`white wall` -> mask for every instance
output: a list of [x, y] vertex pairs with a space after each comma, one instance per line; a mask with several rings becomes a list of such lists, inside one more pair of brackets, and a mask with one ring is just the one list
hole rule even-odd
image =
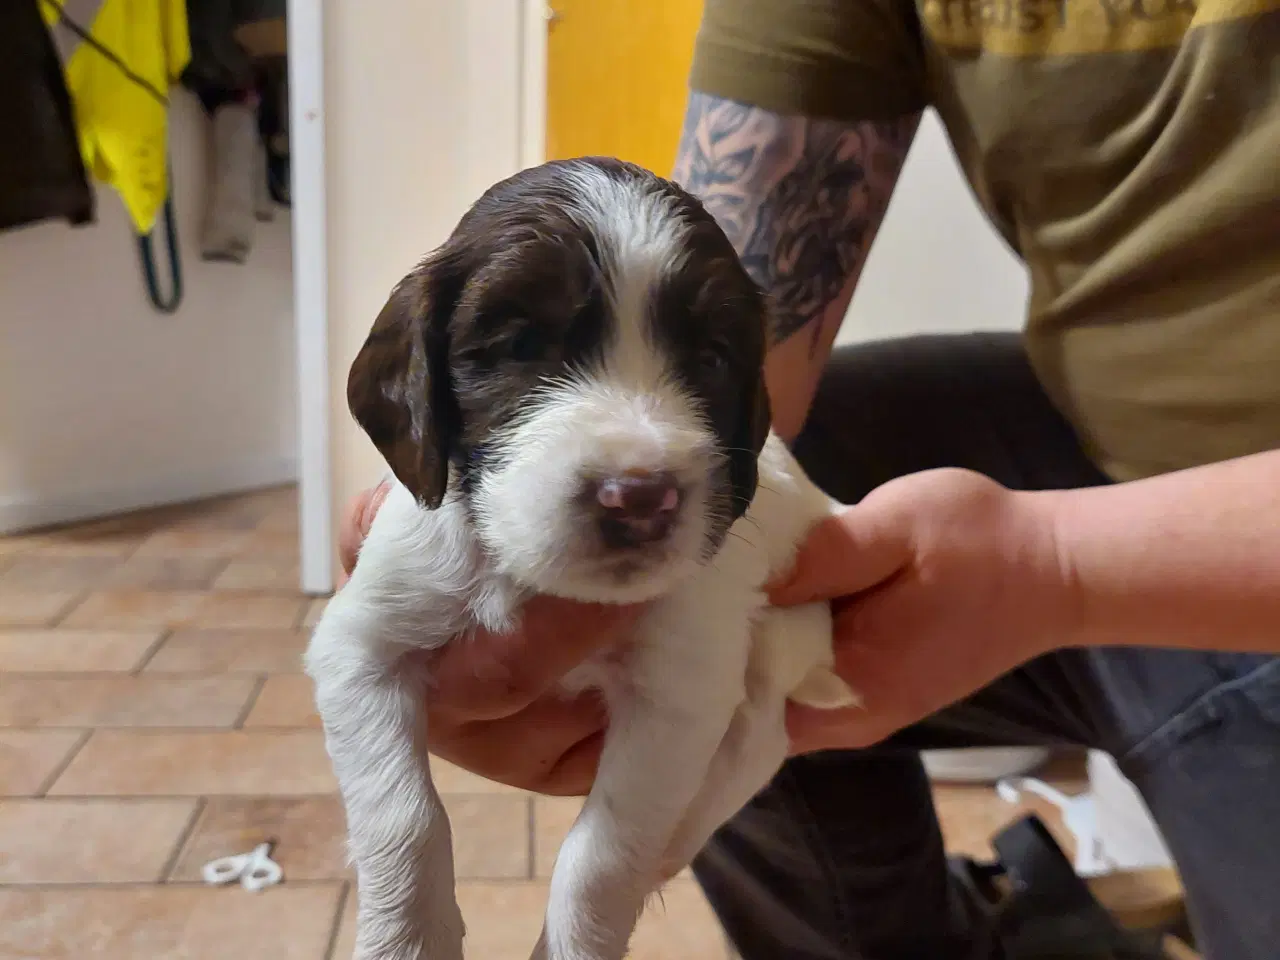
[[395, 17], [370, 16], [362, 5], [328, 0], [324, 6], [325, 60], [324, 65], [330, 400], [333, 510], [338, 511], [356, 491], [374, 482], [386, 467], [372, 446], [350, 418], [345, 397], [346, 372], [390, 290], [416, 261], [444, 240], [462, 213], [489, 185], [519, 169], [521, 0], [482, 0], [398, 4]]
[[[291, 480], [296, 477], [295, 384], [289, 222], [287, 211], [279, 208], [275, 222], [257, 225], [254, 248], [247, 265], [205, 263], [200, 259], [198, 237], [205, 179], [206, 122], [193, 98], [179, 92], [173, 100], [171, 139], [186, 295], [179, 312], [171, 317], [154, 311], [147, 299], [131, 227], [113, 190], [100, 190], [97, 224], [75, 230], [58, 221], [0, 234], [0, 534], [25, 527]], [[167, 270], [167, 253], [162, 240], [155, 245], [161, 272]]]
[[957, 332], [984, 329], [1018, 329], [1022, 324], [1027, 293], [1026, 272], [985, 219], [959, 169], [937, 116], [931, 110], [925, 117], [906, 162], [901, 179], [867, 263], [837, 342], [846, 343], [918, 333]]

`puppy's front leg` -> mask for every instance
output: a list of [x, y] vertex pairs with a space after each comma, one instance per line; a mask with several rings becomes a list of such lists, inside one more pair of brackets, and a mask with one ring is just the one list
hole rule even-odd
[[350, 853], [357, 872], [358, 903], [356, 960], [461, 960], [464, 928], [455, 895], [450, 822], [430, 775], [426, 742], [426, 677], [424, 668], [406, 658], [387, 656], [377, 617], [344, 602], [339, 593], [315, 630], [306, 658], [307, 671], [316, 683], [316, 701], [346, 811]]
[[[699, 628], [707, 624], [692, 616], [677, 629], [674, 621], [647, 624], [646, 630], [663, 632], [661, 643], [640, 642], [640, 651], [628, 669], [632, 687], [610, 697], [610, 724], [595, 784], [560, 850], [554, 867], [544, 936], [534, 956], [557, 960], [621, 960], [648, 895], [660, 885], [662, 860], [687, 809], [705, 781], [707, 771], [741, 698], [742, 666], [725, 660], [745, 656], [745, 644], [718, 644]], [[721, 621], [714, 629], [721, 632], [728, 626]]]

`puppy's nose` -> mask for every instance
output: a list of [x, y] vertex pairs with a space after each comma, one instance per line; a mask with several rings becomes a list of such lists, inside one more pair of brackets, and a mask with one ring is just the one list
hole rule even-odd
[[664, 473], [632, 472], [619, 476], [604, 478], [593, 483], [601, 533], [606, 545], [614, 548], [638, 546], [662, 540], [669, 534], [676, 520], [681, 500], [681, 490], [672, 475]]

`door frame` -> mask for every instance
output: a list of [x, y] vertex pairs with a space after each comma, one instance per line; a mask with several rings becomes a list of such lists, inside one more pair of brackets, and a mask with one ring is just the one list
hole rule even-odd
[[336, 546], [333, 527], [328, 308], [328, 270], [325, 148], [323, 0], [287, 0], [293, 286], [297, 391], [300, 587], [304, 593], [319, 595], [330, 593], [335, 588], [332, 557]]
[[[289, 63], [293, 280], [297, 385], [300, 587], [305, 594], [326, 595], [335, 588], [333, 559], [336, 545], [331, 405], [334, 401], [329, 328], [329, 267], [327, 235], [324, 0], [287, 0]], [[506, 22], [518, 37], [516, 89], [495, 89], [492, 73], [458, 77], [460, 82], [485, 85], [480, 97], [499, 96], [517, 104], [516, 161], [523, 168], [545, 160], [547, 0], [491, 0], [483, 4], [451, 0], [463, 8], [469, 50], [490, 49], [494, 27]], [[490, 141], [479, 129], [463, 136], [488, 150]]]
[[538, 165], [546, 160], [547, 76], [547, 58], [549, 17], [553, 0], [517, 0], [520, 4], [521, 29], [520, 106], [520, 162], [523, 168]]

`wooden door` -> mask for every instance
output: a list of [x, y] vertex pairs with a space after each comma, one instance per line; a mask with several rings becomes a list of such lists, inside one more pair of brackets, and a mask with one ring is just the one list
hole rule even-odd
[[702, 12], [702, 0], [548, 0], [547, 160], [597, 154], [616, 156], [640, 164], [664, 176], [670, 174], [682, 126], [693, 45]]

